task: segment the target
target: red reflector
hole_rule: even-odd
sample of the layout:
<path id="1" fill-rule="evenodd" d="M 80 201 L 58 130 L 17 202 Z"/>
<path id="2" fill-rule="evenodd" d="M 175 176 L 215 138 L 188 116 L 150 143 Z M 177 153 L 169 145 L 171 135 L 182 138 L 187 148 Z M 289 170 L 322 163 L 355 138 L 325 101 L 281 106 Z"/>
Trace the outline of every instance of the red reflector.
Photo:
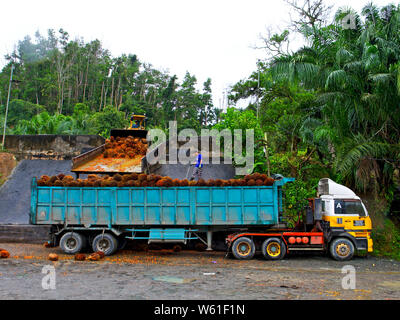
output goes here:
<path id="1" fill-rule="evenodd" d="M 323 237 L 321 236 L 311 236 L 310 243 L 311 244 L 323 244 Z"/>

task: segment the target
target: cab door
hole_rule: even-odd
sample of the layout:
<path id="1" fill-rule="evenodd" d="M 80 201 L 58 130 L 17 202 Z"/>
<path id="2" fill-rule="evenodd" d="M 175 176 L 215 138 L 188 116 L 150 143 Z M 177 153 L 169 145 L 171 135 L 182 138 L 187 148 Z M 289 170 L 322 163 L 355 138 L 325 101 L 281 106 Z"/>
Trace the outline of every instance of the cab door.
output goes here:
<path id="1" fill-rule="evenodd" d="M 334 210 L 337 224 L 343 226 L 346 231 L 351 232 L 355 232 L 360 231 L 362 232 L 366 230 L 370 224 L 370 220 L 366 213 L 365 207 L 360 200 L 356 199 L 335 199 L 334 204 Z"/>

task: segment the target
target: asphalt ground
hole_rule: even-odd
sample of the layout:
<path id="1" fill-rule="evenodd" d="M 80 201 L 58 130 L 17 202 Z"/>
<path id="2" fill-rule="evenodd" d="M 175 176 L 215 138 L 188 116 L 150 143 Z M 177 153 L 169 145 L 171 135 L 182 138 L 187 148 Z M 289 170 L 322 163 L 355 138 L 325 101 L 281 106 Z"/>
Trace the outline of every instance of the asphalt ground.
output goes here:
<path id="1" fill-rule="evenodd" d="M 71 299 L 86 300 L 118 300 L 122 299 L 149 300 L 240 300 L 400 300 L 400 262 L 371 256 L 363 257 L 354 257 L 351 261 L 339 262 L 321 254 L 307 254 L 289 255 L 282 261 L 266 261 L 260 256 L 248 261 L 241 261 L 225 257 L 225 253 L 214 251 L 210 252 L 159 250 L 139 251 L 123 250 L 97 261 L 74 261 L 74 256 L 63 254 L 59 248 L 45 248 L 41 245 L 0 243 L 0 247 L 9 251 L 11 256 L 7 259 L 0 259 L 0 299 L 20 299 L 37 300 L 50 299 L 67 300 Z M 47 260 L 49 253 L 56 253 L 60 259 L 55 262 Z M 54 274 L 54 289 L 48 277 L 50 269 Z"/>

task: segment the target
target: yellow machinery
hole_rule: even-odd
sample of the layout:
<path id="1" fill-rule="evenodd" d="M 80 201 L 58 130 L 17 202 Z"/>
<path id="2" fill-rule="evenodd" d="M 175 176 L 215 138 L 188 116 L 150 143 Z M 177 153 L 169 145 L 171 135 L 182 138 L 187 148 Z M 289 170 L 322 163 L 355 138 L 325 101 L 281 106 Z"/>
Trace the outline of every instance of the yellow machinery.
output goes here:
<path id="1" fill-rule="evenodd" d="M 146 138 L 147 134 L 147 130 L 145 130 L 145 124 L 146 116 L 144 115 L 134 115 L 134 113 L 131 117 L 130 121 L 130 125 L 128 128 L 124 129 L 112 129 L 110 135 L 114 137 L 127 137 L 129 136 L 141 138 Z"/>
<path id="2" fill-rule="evenodd" d="M 131 117 L 130 124 L 130 128 L 129 126 L 128 130 L 145 130 L 145 121 L 146 117 L 143 115 L 132 115 Z"/>

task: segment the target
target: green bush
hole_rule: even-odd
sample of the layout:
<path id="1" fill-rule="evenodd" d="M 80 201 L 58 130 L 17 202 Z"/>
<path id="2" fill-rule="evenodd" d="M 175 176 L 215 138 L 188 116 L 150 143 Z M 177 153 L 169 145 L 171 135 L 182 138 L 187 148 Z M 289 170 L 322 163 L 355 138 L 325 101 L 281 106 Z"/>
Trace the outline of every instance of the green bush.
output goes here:
<path id="1" fill-rule="evenodd" d="M 373 255 L 386 257 L 398 260 L 400 260 L 400 230 L 389 218 L 384 218 L 383 226 L 379 226 L 373 227 L 371 235 L 374 243 L 373 244 L 374 248 Z"/>
<path id="2" fill-rule="evenodd" d="M 21 120 L 30 120 L 36 115 L 47 110 L 44 106 L 41 106 L 30 102 L 18 99 L 12 99 L 9 104 L 7 120 L 7 127 L 13 127 Z M 0 107 L 0 114 L 5 115 L 5 104 Z"/>

